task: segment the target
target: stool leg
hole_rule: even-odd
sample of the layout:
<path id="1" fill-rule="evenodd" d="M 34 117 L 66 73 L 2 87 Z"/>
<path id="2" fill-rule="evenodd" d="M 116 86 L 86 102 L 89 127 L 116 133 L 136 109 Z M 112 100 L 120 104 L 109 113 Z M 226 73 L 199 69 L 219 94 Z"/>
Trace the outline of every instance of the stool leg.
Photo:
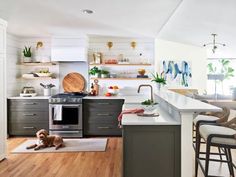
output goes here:
<path id="1" fill-rule="evenodd" d="M 230 175 L 233 177 L 235 177 L 234 172 L 232 158 L 231 150 L 229 147 L 228 152 L 229 159 L 230 169 Z"/>
<path id="2" fill-rule="evenodd" d="M 224 148 L 225 153 L 228 167 L 229 169 L 230 174 L 231 176 L 231 171 L 230 162 L 228 150 L 227 148 Z"/>
<path id="3" fill-rule="evenodd" d="M 206 153 L 205 168 L 205 173 L 204 171 L 205 177 L 208 177 L 209 165 L 210 151 L 211 147 L 209 142 L 206 142 Z"/>
<path id="4" fill-rule="evenodd" d="M 222 148 L 218 147 L 219 157 L 220 155 L 220 160 L 222 160 L 221 149 Z"/>
<path id="5" fill-rule="evenodd" d="M 201 142 L 200 144 L 201 140 L 201 137 L 197 131 L 196 129 L 195 140 L 195 177 L 197 177 L 198 173 L 198 167 L 199 163 L 198 165 L 198 160 L 197 160 L 199 157 L 200 148 Z"/>

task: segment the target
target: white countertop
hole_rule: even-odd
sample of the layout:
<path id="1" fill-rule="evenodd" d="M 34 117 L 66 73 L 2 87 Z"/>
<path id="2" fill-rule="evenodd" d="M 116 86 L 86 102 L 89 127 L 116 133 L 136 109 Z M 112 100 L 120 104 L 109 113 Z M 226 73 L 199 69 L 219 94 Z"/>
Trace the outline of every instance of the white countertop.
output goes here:
<path id="1" fill-rule="evenodd" d="M 165 90 L 166 91 L 155 92 L 154 97 L 156 97 L 158 96 L 164 100 L 181 112 L 203 112 L 212 111 L 214 112 L 221 111 L 221 108 L 205 103 L 198 100 L 196 100 L 174 92 L 173 91 Z"/>
<path id="2" fill-rule="evenodd" d="M 151 98 L 147 95 L 148 96 L 144 95 L 120 95 L 116 96 L 112 96 L 108 97 L 104 96 L 87 96 L 82 99 L 124 99 L 125 101 L 125 103 L 140 103 L 148 99 L 149 99 Z"/>
<path id="3" fill-rule="evenodd" d="M 135 114 L 123 114 L 122 123 L 122 125 L 180 125 L 180 122 L 174 119 L 166 112 L 158 106 L 156 110 L 155 111 L 160 115 L 157 117 L 142 117 L 138 116 Z M 139 108 L 138 104 L 132 104 L 127 105 L 124 105 L 124 108 L 125 110 L 127 106 L 129 108 L 127 109 L 135 108 Z"/>
<path id="4" fill-rule="evenodd" d="M 8 97 L 8 99 L 48 99 L 51 97 L 49 96 L 41 96 L 27 97 L 14 96 L 12 97 Z"/>

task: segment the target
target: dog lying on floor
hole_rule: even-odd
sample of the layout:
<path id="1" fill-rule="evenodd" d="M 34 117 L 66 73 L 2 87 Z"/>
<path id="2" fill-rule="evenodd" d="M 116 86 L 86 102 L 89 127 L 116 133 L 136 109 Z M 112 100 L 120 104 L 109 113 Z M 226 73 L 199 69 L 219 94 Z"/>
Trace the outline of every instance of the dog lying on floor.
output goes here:
<path id="1" fill-rule="evenodd" d="M 61 147 L 64 147 L 63 140 L 61 136 L 55 135 L 49 135 L 49 133 L 44 129 L 39 130 L 36 134 L 36 135 L 38 139 L 37 143 L 34 144 L 27 147 L 26 148 L 26 149 L 30 149 L 34 148 L 34 150 L 38 150 L 42 148 L 51 147 L 55 147 L 55 151 L 56 150 Z"/>

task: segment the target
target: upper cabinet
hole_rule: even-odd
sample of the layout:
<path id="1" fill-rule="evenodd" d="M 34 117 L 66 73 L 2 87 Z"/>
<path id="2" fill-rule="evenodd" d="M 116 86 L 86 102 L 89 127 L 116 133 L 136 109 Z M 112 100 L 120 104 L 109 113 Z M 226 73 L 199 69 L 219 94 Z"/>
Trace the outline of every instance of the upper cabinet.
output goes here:
<path id="1" fill-rule="evenodd" d="M 54 37 L 53 39 L 52 37 L 52 41 L 51 60 L 54 61 L 68 62 L 73 61 L 87 61 L 87 51 L 88 45 L 87 38 L 78 38 L 58 37 Z"/>

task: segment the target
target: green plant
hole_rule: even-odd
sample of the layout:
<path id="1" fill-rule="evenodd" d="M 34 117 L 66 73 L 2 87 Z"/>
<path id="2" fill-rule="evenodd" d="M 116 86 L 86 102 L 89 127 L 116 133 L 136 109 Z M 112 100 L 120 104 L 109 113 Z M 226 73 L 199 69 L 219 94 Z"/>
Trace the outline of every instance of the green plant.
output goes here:
<path id="1" fill-rule="evenodd" d="M 90 75 L 94 75 L 98 73 L 101 73 L 101 70 L 97 69 L 99 68 L 95 66 L 94 67 L 90 69 L 89 73 Z"/>
<path id="2" fill-rule="evenodd" d="M 109 71 L 105 70 L 101 70 L 101 74 L 107 75 L 108 73 L 109 75 Z"/>
<path id="3" fill-rule="evenodd" d="M 218 67 L 214 65 L 212 64 L 214 63 L 210 63 L 207 65 L 209 73 L 212 74 L 222 74 L 224 75 L 224 79 L 230 79 L 230 77 L 234 77 L 234 70 L 233 68 L 228 65 L 230 65 L 230 61 L 226 59 L 220 59 L 219 61 L 218 59 L 219 65 L 219 67 Z"/>
<path id="4" fill-rule="evenodd" d="M 24 57 L 31 57 L 32 55 L 31 51 L 31 47 L 28 47 L 27 49 L 26 45 L 23 51 Z"/>
<path id="5" fill-rule="evenodd" d="M 153 72 L 152 75 L 153 77 L 152 82 L 154 82 L 165 85 L 166 83 L 166 81 L 163 75 L 163 74 L 164 73 L 160 74 L 160 77 L 156 71 L 155 75 Z"/>

